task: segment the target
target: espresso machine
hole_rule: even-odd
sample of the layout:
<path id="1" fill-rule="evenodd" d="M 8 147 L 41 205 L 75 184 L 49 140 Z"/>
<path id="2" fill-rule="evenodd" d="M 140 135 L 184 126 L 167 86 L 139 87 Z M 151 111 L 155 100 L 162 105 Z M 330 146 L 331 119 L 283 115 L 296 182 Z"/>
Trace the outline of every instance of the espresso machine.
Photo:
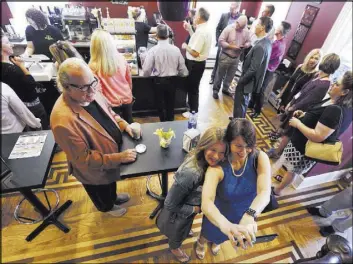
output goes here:
<path id="1" fill-rule="evenodd" d="M 59 8 L 55 7 L 54 8 L 54 12 L 52 11 L 51 10 L 49 6 L 47 6 L 48 12 L 48 19 L 49 17 L 50 24 L 56 27 L 62 31 L 64 31 L 64 26 L 62 18 L 61 11 Z"/>
<path id="2" fill-rule="evenodd" d="M 24 38 L 20 36 L 20 35 L 16 33 L 12 25 L 5 25 L 6 33 L 8 34 L 6 34 L 10 42 L 21 42 L 25 39 Z M 2 27 L 1 29 L 3 34 L 5 34 L 4 30 L 3 29 Z"/>
<path id="3" fill-rule="evenodd" d="M 86 9 L 82 6 L 81 5 L 77 6 L 71 6 L 67 4 L 66 4 L 62 11 L 62 16 L 65 27 L 68 31 L 69 39 L 71 41 L 78 41 L 85 42 L 90 41 L 91 30 L 90 21 L 87 16 Z"/>

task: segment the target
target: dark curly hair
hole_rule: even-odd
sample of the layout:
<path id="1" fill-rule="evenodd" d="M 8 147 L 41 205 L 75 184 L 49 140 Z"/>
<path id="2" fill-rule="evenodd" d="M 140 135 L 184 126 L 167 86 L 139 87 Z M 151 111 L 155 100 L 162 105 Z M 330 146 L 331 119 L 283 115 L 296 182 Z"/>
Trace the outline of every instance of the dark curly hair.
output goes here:
<path id="1" fill-rule="evenodd" d="M 346 94 L 337 100 L 336 104 L 337 104 L 344 107 L 351 108 L 352 108 L 352 98 L 353 80 L 352 71 L 346 71 L 341 80 L 342 90 L 347 90 L 347 94 Z"/>
<path id="2" fill-rule="evenodd" d="M 27 10 L 25 14 L 26 18 L 29 18 L 33 20 L 39 29 L 43 29 L 48 25 L 48 21 L 44 13 L 39 10 L 34 8 L 31 8 Z"/>
<path id="3" fill-rule="evenodd" d="M 254 125 L 248 120 L 244 118 L 234 118 L 228 125 L 225 135 L 225 141 L 229 144 L 235 139 L 239 136 L 241 136 L 247 145 L 247 147 L 252 149 L 254 150 L 256 146 L 256 131 Z"/>

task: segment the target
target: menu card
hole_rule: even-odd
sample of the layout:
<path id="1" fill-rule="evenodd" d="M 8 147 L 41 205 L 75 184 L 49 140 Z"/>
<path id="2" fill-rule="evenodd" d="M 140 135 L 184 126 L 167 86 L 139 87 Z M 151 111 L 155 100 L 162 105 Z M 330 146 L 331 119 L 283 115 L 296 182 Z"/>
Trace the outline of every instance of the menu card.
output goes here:
<path id="1" fill-rule="evenodd" d="M 35 133 L 26 134 L 19 136 L 19 137 L 8 159 L 14 159 L 27 158 L 40 156 L 42 150 L 47 136 L 47 132 L 37 132 Z"/>

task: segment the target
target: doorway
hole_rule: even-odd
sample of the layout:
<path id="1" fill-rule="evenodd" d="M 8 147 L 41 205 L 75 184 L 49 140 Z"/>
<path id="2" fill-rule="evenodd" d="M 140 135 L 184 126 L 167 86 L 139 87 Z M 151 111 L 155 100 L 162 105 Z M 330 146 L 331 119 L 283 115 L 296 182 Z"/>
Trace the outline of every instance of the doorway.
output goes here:
<path id="1" fill-rule="evenodd" d="M 196 8 L 198 8 L 202 7 L 209 11 L 210 13 L 210 17 L 208 22 L 208 26 L 210 30 L 213 34 L 212 39 L 212 46 L 208 59 L 215 59 L 216 57 L 217 50 L 216 43 L 216 28 L 220 19 L 222 14 L 225 13 L 229 12 L 229 10 L 230 2 L 216 1 L 209 1 L 205 2 L 197 1 L 196 4 Z"/>

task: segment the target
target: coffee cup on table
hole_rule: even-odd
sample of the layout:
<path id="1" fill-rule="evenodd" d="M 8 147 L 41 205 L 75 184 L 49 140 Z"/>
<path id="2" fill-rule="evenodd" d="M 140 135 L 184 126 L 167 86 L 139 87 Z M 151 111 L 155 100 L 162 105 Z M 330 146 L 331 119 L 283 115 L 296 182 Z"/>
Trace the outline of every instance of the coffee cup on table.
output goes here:
<path id="1" fill-rule="evenodd" d="M 138 123 L 131 123 L 130 126 L 131 129 L 133 134 L 134 139 L 140 139 L 141 133 L 141 125 Z"/>

